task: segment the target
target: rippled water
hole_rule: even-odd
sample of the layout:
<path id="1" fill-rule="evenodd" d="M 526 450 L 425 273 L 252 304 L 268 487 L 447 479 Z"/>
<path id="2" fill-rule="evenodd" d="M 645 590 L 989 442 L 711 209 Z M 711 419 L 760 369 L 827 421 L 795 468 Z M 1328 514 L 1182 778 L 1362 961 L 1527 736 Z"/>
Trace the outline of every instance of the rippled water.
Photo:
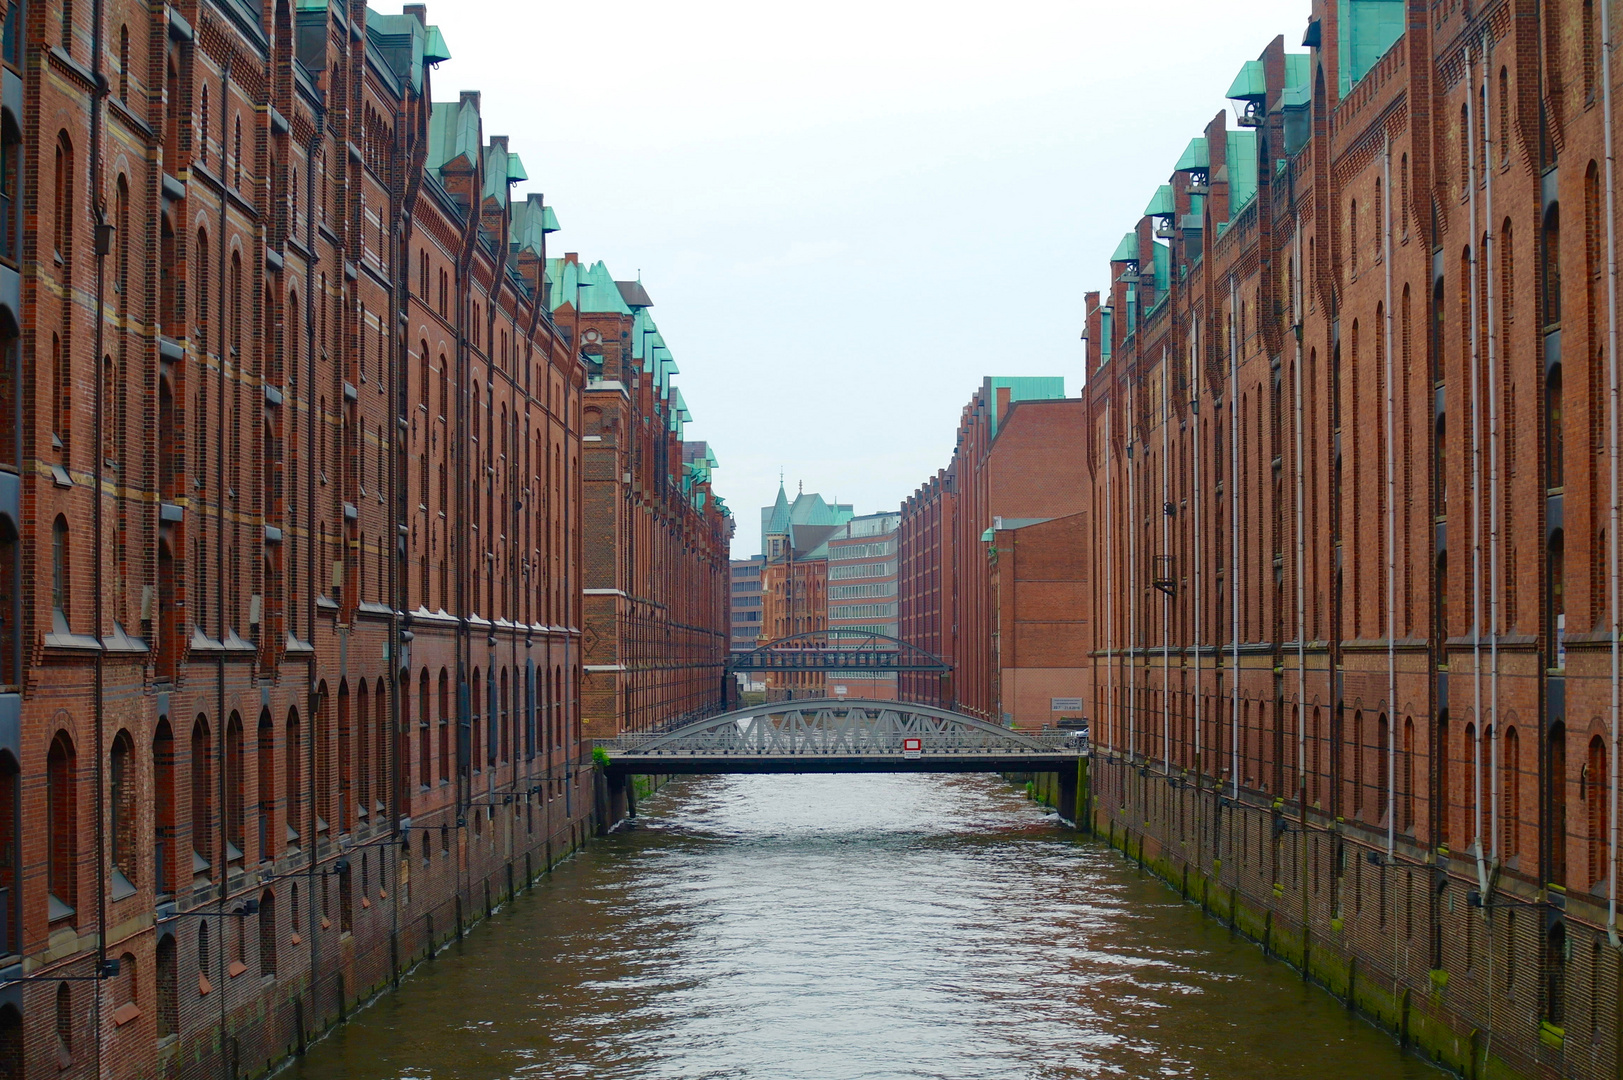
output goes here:
<path id="1" fill-rule="evenodd" d="M 635 829 L 600 841 L 352 1021 L 313 1049 L 296 1070 L 300 1079 L 574 1077 L 800 1080 L 1142 1077 L 1346 1078 L 1439 1076 L 1281 965 L 1272 962 L 1103 846 L 1079 840 L 995 777 L 898 775 L 709 777 L 680 780 L 644 803 Z"/>

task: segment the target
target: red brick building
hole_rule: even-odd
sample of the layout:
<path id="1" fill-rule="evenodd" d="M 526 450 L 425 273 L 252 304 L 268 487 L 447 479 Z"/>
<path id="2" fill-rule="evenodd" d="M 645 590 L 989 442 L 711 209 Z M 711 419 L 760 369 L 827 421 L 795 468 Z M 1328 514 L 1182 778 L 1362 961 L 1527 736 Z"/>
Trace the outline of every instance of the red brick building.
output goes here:
<path id="1" fill-rule="evenodd" d="M 1075 441 L 1074 430 L 1045 417 L 1016 438 L 1021 445 L 1004 453 L 1002 469 L 994 475 L 993 448 L 1000 436 L 999 427 L 1015 402 L 1051 402 L 1065 409 L 1063 378 L 988 378 L 964 408 L 951 463 L 903 505 L 898 530 L 901 571 L 901 637 L 952 664 L 951 675 L 913 674 L 900 676 L 904 698 L 939 704 L 990 720 L 999 721 L 993 639 L 995 618 L 992 603 L 989 551 L 994 520 L 1006 504 L 1022 507 L 1009 516 L 1039 516 L 1051 499 L 1081 502 L 1079 487 L 1046 481 L 1046 472 L 1056 466 L 1049 455 L 1060 453 L 1066 440 Z M 1071 402 L 1072 413 L 1080 410 L 1080 402 Z"/>
<path id="2" fill-rule="evenodd" d="M 1617 882 L 1617 455 L 1613 198 L 1603 150 L 1613 88 L 1598 4 L 1452 4 L 1315 2 L 1301 54 L 1276 41 L 1241 69 L 1229 93 L 1242 118 L 1232 130 L 1223 111 L 1194 139 L 1109 261 L 1109 292 L 1089 297 L 1087 386 L 1094 735 L 1097 824 L 1362 1008 L 1456 1069 L 1556 1076 L 1616 1076 L 1620 1054 Z"/>
<path id="3" fill-rule="evenodd" d="M 853 515 L 850 504 L 828 503 L 820 495 L 799 492 L 791 503 L 781 485 L 774 507 L 762 507 L 762 542 L 764 562 L 761 572 L 761 644 L 828 629 L 829 542 Z M 818 671 L 767 671 L 763 680 L 772 699 L 819 698 L 827 695 L 826 673 Z"/>
<path id="4" fill-rule="evenodd" d="M 957 600 L 956 553 L 953 544 L 956 534 L 957 494 L 955 488 L 956 474 L 941 469 L 901 505 L 897 529 L 899 638 L 941 659 L 950 669 L 944 674 L 910 672 L 898 674 L 898 695 L 901 700 L 950 707 L 955 698 L 952 668 L 955 658 L 952 648 L 956 645 Z"/>
<path id="5" fill-rule="evenodd" d="M 582 407 L 592 367 L 577 327 L 554 314 L 544 240 L 556 224 L 539 197 L 510 195 L 526 172 L 504 138 L 483 132 L 477 92 L 431 104 L 432 71 L 449 53 L 419 4 L 382 16 L 359 3 L 186 0 L 172 5 L 1 3 L 0 371 L 0 595 L 0 833 L 0 1076 L 250 1074 L 281 1058 L 583 839 L 594 795 L 582 776 Z M 673 539 L 655 570 L 690 583 L 678 618 L 724 635 L 719 569 L 712 601 L 696 563 L 726 556 L 707 473 L 677 456 L 667 472 L 685 514 L 705 516 L 709 533 Z"/>
<path id="6" fill-rule="evenodd" d="M 677 365 L 649 312 L 653 302 L 639 281 L 615 282 L 603 262 L 587 267 L 569 253 L 553 263 L 555 319 L 579 340 L 588 373 L 584 419 L 585 546 L 585 643 L 584 720 L 592 737 L 609 738 L 626 731 L 641 731 L 720 708 L 727 701 L 724 681 L 730 622 L 728 553 L 735 522 L 711 486 L 716 460 L 706 444 L 682 440 L 688 411 L 672 380 Z"/>

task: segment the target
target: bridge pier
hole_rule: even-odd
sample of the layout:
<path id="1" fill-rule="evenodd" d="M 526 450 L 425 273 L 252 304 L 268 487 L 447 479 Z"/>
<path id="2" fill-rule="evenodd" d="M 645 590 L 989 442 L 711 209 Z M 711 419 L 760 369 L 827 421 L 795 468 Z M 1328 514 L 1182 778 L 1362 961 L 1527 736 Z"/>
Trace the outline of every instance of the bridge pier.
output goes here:
<path id="1" fill-rule="evenodd" d="M 634 816 L 634 799 L 631 776 L 625 773 L 598 769 L 595 773 L 597 816 L 597 832 L 601 837 L 611 831 L 630 814 Z"/>

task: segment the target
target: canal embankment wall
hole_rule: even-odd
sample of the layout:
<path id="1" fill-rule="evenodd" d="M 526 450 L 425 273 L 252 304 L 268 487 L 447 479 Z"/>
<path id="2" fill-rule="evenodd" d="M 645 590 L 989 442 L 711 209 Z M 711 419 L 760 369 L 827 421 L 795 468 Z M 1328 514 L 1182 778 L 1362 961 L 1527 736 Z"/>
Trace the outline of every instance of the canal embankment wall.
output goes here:
<path id="1" fill-rule="evenodd" d="M 1538 946 L 1545 916 L 1540 908 L 1507 900 L 1484 911 L 1442 869 L 1392 860 L 1327 828 L 1303 828 L 1276 803 L 1256 800 L 1126 759 L 1096 756 L 1089 761 L 1088 781 L 1069 804 L 1054 773 L 1014 778 L 1069 820 L 1069 806 L 1080 806 L 1081 825 L 1218 920 L 1395 1037 L 1407 1050 L 1455 1074 L 1476 1080 L 1564 1077 L 1611 1080 L 1623 1077 L 1623 1002 L 1615 949 L 1566 958 L 1592 987 L 1579 1015 L 1569 1014 L 1564 1029 L 1540 1020 L 1542 995 L 1566 990 L 1540 977 Z"/>
<path id="2" fill-rule="evenodd" d="M 469 806 L 460 820 L 403 832 L 401 841 L 350 851 L 346 873 L 357 876 L 360 903 L 346 905 L 335 874 L 300 875 L 300 884 L 314 892 L 315 925 L 302 925 L 298 889 L 290 891 L 294 905 L 292 947 L 323 945 L 308 967 L 316 975 L 274 980 L 275 956 L 261 948 L 262 991 L 244 1006 L 221 1010 L 218 1024 L 204 1037 L 165 1041 L 158 1049 L 167 1074 L 256 1078 L 273 1073 L 375 998 L 392 990 L 419 965 L 475 929 L 493 913 L 587 844 L 593 810 L 589 786 L 584 785 L 566 808 L 563 796 L 539 804 L 520 801 Z M 242 962 L 243 934 L 218 919 L 208 919 L 217 936 L 215 947 L 227 949 L 235 973 Z M 205 1004 L 225 990 L 200 979 L 182 990 Z"/>

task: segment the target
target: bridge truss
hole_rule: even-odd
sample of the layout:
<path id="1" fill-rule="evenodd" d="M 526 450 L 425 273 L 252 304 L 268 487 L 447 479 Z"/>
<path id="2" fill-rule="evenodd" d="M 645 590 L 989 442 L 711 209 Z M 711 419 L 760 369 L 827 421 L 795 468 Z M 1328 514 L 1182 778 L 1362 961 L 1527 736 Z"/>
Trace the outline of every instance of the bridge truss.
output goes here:
<path id="1" fill-rule="evenodd" d="M 934 706 L 890 701 L 827 699 L 768 703 L 705 719 L 662 734 L 629 734 L 596 743 L 608 754 L 610 772 L 651 774 L 743 772 L 982 771 L 1050 771 L 1074 765 L 1086 752 L 1086 742 L 1074 732 L 1019 732 Z"/>

